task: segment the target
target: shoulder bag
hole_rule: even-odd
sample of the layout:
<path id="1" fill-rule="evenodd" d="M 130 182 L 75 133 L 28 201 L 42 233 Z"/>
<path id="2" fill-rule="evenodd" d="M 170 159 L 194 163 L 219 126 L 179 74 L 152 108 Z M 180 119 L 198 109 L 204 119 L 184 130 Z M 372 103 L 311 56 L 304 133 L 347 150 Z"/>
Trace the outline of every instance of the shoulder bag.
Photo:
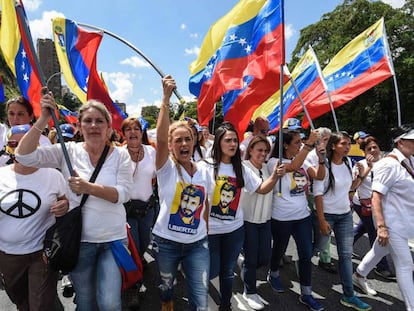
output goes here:
<path id="1" fill-rule="evenodd" d="M 80 205 L 72 209 L 63 216 L 56 218 L 56 223 L 49 228 L 46 232 L 43 248 L 43 258 L 48 265 L 55 271 L 62 271 L 63 273 L 67 273 L 73 270 L 77 263 L 79 255 L 80 245 L 82 230 L 82 215 L 81 210 L 89 195 L 87 194 L 83 194 Z M 93 183 L 95 180 L 104 162 L 109 150 L 109 146 L 107 144 L 103 151 L 96 167 L 89 181 Z"/>

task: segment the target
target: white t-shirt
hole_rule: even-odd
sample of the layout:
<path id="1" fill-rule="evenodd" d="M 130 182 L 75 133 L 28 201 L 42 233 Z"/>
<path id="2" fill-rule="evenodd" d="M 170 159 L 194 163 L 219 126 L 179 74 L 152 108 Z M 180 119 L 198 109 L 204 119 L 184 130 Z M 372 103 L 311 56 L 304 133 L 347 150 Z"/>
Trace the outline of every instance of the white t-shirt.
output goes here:
<path id="1" fill-rule="evenodd" d="M 209 219 L 209 235 L 218 234 L 222 234 L 232 232 L 243 226 L 244 218 L 240 202 L 241 190 L 244 190 L 251 194 L 255 192 L 263 181 L 249 168 L 244 164 L 242 164 L 242 169 L 245 186 L 244 189 L 237 188 L 236 177 L 232 164 L 228 164 L 221 162 L 219 166 L 218 175 L 215 182 L 215 186 L 213 196 L 211 203 L 211 209 Z M 213 170 L 211 165 L 210 173 L 214 174 Z"/>
<path id="2" fill-rule="evenodd" d="M 7 140 L 7 136 L 8 128 L 5 124 L 1 123 L 0 124 L 0 150 L 3 150 L 6 144 Z"/>
<path id="3" fill-rule="evenodd" d="M 340 166 L 333 163 L 331 163 L 332 168 L 332 172 L 335 182 L 334 189 L 331 188 L 325 195 L 326 188 L 328 188 L 329 180 L 329 170 L 327 167 L 325 170 L 325 176 L 323 180 L 313 180 L 313 187 L 314 197 L 323 195 L 323 207 L 324 213 L 333 214 L 344 214 L 350 211 L 349 191 L 352 184 L 351 162 L 349 158 L 346 158 L 348 162 L 349 167 L 343 162 Z"/>
<path id="4" fill-rule="evenodd" d="M 275 185 L 273 191 L 272 218 L 281 221 L 287 221 L 304 219 L 310 215 L 310 210 L 308 206 L 307 194 L 309 185 L 309 178 L 307 172 L 307 167 L 305 163 L 296 171 L 286 173 Z M 269 170 L 279 163 L 279 159 L 275 158 L 271 158 L 268 163 Z M 283 158 L 282 163 L 291 163 L 291 160 Z M 281 182 L 281 197 L 279 194 L 280 184 Z"/>
<path id="5" fill-rule="evenodd" d="M 364 199 L 371 198 L 372 192 L 373 170 L 372 168 L 371 170 L 361 183 L 360 185 L 355 192 L 354 196 L 353 197 L 353 203 L 359 205 L 360 205 L 359 197 L 360 198 Z M 365 171 L 368 166 L 366 159 L 357 162 L 363 165 Z M 354 165 L 353 172 L 354 176 L 357 176 L 359 173 L 356 165 Z M 373 162 L 373 167 L 379 163 L 377 162 Z"/>
<path id="6" fill-rule="evenodd" d="M 26 175 L 18 174 L 12 169 L 11 165 L 0 168 L 0 207 L 1 211 L 0 216 L 0 248 L 4 253 L 19 255 L 32 253 L 42 249 L 46 230 L 55 223 L 55 216 L 50 212 L 50 208 L 57 200 L 57 198 L 62 196 L 67 192 L 66 183 L 62 175 L 58 170 L 50 168 L 41 168 L 31 174 Z"/>
<path id="7" fill-rule="evenodd" d="M 259 224 L 267 222 L 271 219 L 271 210 L 272 204 L 273 190 L 266 194 L 250 193 L 244 190 L 241 193 L 240 204 L 243 209 L 244 220 L 249 222 Z M 260 171 L 261 173 L 261 179 L 265 180 L 269 178 L 270 174 L 266 164 L 263 164 L 260 170 L 255 167 L 248 159 L 242 162 L 253 171 L 256 175 L 260 177 Z"/>
<path id="8" fill-rule="evenodd" d="M 184 168 L 180 166 L 182 177 L 181 177 L 174 161 L 169 157 L 165 164 L 157 172 L 158 192 L 160 203 L 160 211 L 156 222 L 153 229 L 153 234 L 166 239 L 185 244 L 193 243 L 207 237 L 207 228 L 204 216 L 206 205 L 206 201 L 213 189 L 214 185 L 213 179 L 206 166 L 200 164 L 201 162 L 193 163 L 198 167 L 193 177 L 191 177 Z"/>
<path id="9" fill-rule="evenodd" d="M 138 162 L 130 161 L 131 165 L 131 169 L 133 173 L 133 186 L 131 187 L 130 196 L 131 199 L 136 199 L 144 201 L 148 201 L 151 196 L 153 192 L 152 179 L 156 177 L 155 172 L 155 155 L 156 151 L 152 146 L 146 145 L 142 145 L 144 152 L 144 156 L 142 160 Z M 127 145 L 123 148 L 127 149 Z"/>
<path id="10" fill-rule="evenodd" d="M 125 209 L 123 203 L 129 200 L 130 196 L 130 190 L 132 186 L 132 174 L 129 153 L 123 148 L 119 147 L 115 147 L 112 153 L 108 155 L 94 183 L 116 188 L 118 195 L 118 201 L 115 203 L 90 195 L 82 209 L 83 222 L 82 237 L 83 242 L 99 243 L 112 241 L 126 238 L 126 218 Z M 28 166 L 39 167 L 55 167 L 60 169 L 66 179 L 70 176 L 60 144 L 53 145 L 38 148 L 33 152 L 26 155 L 16 155 L 17 160 L 23 164 Z M 89 180 L 94 170 L 94 167 L 91 162 L 83 142 L 68 142 L 65 143 L 73 168 L 79 175 L 82 179 Z M 77 195 L 70 190 L 67 195 L 71 208 L 75 207 L 79 205 L 82 197 Z"/>
<path id="11" fill-rule="evenodd" d="M 396 155 L 398 160 L 386 156 L 377 163 L 379 164 L 374 166 L 374 177 L 372 185 L 372 190 L 380 193 L 384 195 L 382 201 L 383 214 L 385 219 L 385 223 L 389 230 L 405 238 L 410 239 L 414 238 L 414 201 L 413 197 L 414 179 L 401 164 L 405 157 L 398 149 L 394 149 L 391 153 Z M 414 163 L 414 157 L 410 156 L 411 163 Z"/>

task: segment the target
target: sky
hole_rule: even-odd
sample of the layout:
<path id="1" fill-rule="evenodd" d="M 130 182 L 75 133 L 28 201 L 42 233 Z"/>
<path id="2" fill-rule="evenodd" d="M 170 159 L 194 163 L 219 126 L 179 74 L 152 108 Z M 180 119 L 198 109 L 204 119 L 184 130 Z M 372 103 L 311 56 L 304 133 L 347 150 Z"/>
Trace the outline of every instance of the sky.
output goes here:
<path id="1" fill-rule="evenodd" d="M 178 92 L 188 101 L 194 101 L 194 96 L 188 91 L 189 65 L 196 59 L 205 35 L 213 24 L 235 6 L 238 0 L 108 0 L 23 0 L 33 38 L 52 38 L 51 19 L 56 16 L 62 16 L 80 23 L 90 25 L 104 29 L 127 41 L 138 49 L 165 74 L 170 74 L 176 79 Z M 129 116 L 139 116 L 143 106 L 160 105 L 162 95 L 161 76 L 135 51 L 123 43 L 105 34 L 98 52 L 97 68 L 103 75 L 113 100 L 126 103 Z M 320 20 L 323 14 L 330 12 L 343 0 L 285 0 L 285 19 L 286 57 L 287 63 L 299 37 L 301 29 Z M 401 7 L 405 0 L 383 0 L 395 7 Z M 179 102 L 174 97 L 172 101 Z"/>

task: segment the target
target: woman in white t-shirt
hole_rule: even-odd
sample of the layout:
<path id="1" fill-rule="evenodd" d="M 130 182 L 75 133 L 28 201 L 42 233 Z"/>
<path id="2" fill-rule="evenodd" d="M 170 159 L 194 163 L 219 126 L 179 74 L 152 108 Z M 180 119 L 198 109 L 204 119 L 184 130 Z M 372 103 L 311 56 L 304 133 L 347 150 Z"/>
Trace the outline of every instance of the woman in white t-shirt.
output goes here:
<path id="1" fill-rule="evenodd" d="M 159 214 L 153 229 L 153 249 L 158 267 L 160 282 L 159 286 L 162 306 L 162 310 L 173 310 L 173 288 L 179 264 L 181 261 L 188 287 L 189 310 L 208 310 L 208 281 L 210 262 L 207 234 L 207 227 L 208 197 L 214 187 L 214 183 L 207 169 L 198 162 L 192 162 L 193 145 L 193 133 L 187 122 L 179 121 L 170 125 L 169 108 L 171 95 L 176 86 L 174 79 L 170 75 L 162 78 L 163 90 L 163 98 L 157 122 L 157 143 L 156 162 L 158 189 L 160 208 Z"/>
<path id="2" fill-rule="evenodd" d="M 301 294 L 298 300 L 307 306 L 312 310 L 319 311 L 324 309 L 322 305 L 312 296 L 312 288 L 311 284 L 312 272 L 312 264 L 311 259 L 313 254 L 312 245 L 312 226 L 311 211 L 308 204 L 308 200 L 310 180 L 308 170 L 314 170 L 304 163 L 306 157 L 313 148 L 319 136 L 318 131 L 312 131 L 303 147 L 299 130 L 282 129 L 283 138 L 282 161 L 286 167 L 287 173 L 274 187 L 273 192 L 271 228 L 273 240 L 273 245 L 271 262 L 268 280 L 273 290 L 280 292 L 285 292 L 281 283 L 279 273 L 279 264 L 287 248 L 291 235 L 293 237 L 297 246 L 297 250 L 299 259 L 298 264 L 298 271 L 300 282 L 300 288 Z M 279 162 L 279 142 L 277 141 L 268 164 L 271 168 Z"/>
<path id="3" fill-rule="evenodd" d="M 79 206 L 83 194 L 90 194 L 82 208 L 82 232 L 79 259 L 76 266 L 70 274 L 76 294 L 75 302 L 80 310 L 92 310 L 97 308 L 101 310 L 118 310 L 122 309 L 121 296 L 122 276 L 111 250 L 112 242 L 127 244 L 126 219 L 125 209 L 123 203 L 129 200 L 130 188 L 132 184 L 132 174 L 129 153 L 123 148 L 113 147 L 109 141 L 112 130 L 112 117 L 106 107 L 100 102 L 92 100 L 81 106 L 79 112 L 79 130 L 84 139 L 84 142 L 69 142 L 65 143 L 76 176 L 70 175 L 60 144 L 38 147 L 39 137 L 51 118 L 50 111 L 54 111 L 56 104 L 51 93 L 43 96 L 41 100 L 42 113 L 30 130 L 22 139 L 16 151 L 16 157 L 18 161 L 26 165 L 37 167 L 48 167 L 59 168 L 68 181 L 70 190 L 67 194 L 71 207 Z M 88 182 L 99 160 L 106 145 L 110 145 L 108 154 L 94 183 Z"/>
<path id="4" fill-rule="evenodd" d="M 353 178 L 350 159 L 347 156 L 350 150 L 351 144 L 351 139 L 348 133 L 344 132 L 336 132 L 331 135 L 328 141 L 326 149 L 327 155 L 327 168 L 325 171 L 325 178 L 322 180 L 314 180 L 313 188 L 315 199 L 315 204 L 318 216 L 321 234 L 326 237 L 327 242 L 332 229 L 337 243 L 337 248 L 339 260 L 339 272 L 342 284 L 343 294 L 340 300 L 340 304 L 360 310 L 371 310 L 371 306 L 365 303 L 356 296 L 354 292 L 352 279 L 353 271 L 352 262 L 353 240 L 353 220 L 349 197 L 349 191 L 359 186 L 361 178 Z"/>
<path id="5" fill-rule="evenodd" d="M 2 210 L 0 214 L 0 242 L 0 272 L 3 278 L 7 294 L 19 310 L 53 310 L 56 294 L 56 288 L 58 277 L 58 272 L 49 269 L 42 256 L 43 242 L 47 229 L 54 224 L 55 218 L 64 215 L 67 211 L 69 206 L 65 194 L 67 190 L 66 183 L 62 175 L 58 170 L 51 168 L 38 168 L 26 166 L 14 160 L 13 164 L 0 168 L 0 195 L 1 199 L 0 206 Z M 8 147 L 12 153 L 25 133 L 29 131 L 30 125 L 12 126 L 8 133 Z"/>
<path id="6" fill-rule="evenodd" d="M 261 194 L 265 194 L 271 191 L 279 176 L 283 174 L 283 166 L 274 168 L 269 178 L 263 181 L 252 170 L 242 163 L 238 135 L 233 125 L 229 122 L 225 122 L 215 131 L 215 139 L 212 151 L 212 159 L 213 163 L 209 165 L 212 173 L 214 173 L 215 187 L 211 205 L 211 209 L 209 217 L 209 243 L 211 260 L 210 279 L 219 276 L 221 300 L 219 310 L 231 310 L 231 303 L 232 289 L 234 277 L 234 271 L 238 257 L 242 248 L 244 237 L 244 218 L 240 200 L 241 191 L 246 191 L 251 194 L 255 192 Z"/>

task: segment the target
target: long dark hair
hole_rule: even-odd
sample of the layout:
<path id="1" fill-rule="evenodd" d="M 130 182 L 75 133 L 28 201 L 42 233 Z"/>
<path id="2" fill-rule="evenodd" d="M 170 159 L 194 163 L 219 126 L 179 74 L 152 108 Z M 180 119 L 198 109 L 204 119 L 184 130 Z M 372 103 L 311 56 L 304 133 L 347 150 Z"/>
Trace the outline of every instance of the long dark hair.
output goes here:
<path id="1" fill-rule="evenodd" d="M 221 162 L 222 154 L 221 146 L 220 144 L 222 139 L 226 132 L 230 131 L 235 133 L 238 138 L 237 132 L 233 125 L 229 122 L 224 122 L 215 130 L 215 137 L 214 142 L 211 153 L 214 163 L 214 175 L 216 179 L 218 175 L 219 166 Z M 244 182 L 242 170 L 242 163 L 240 150 L 239 148 L 240 142 L 238 142 L 236 153 L 231 159 L 231 163 L 233 167 L 236 177 L 237 186 L 240 188 L 244 187 L 245 183 Z"/>
<path id="2" fill-rule="evenodd" d="M 332 171 L 332 165 L 331 165 L 334 152 L 333 146 L 337 144 L 341 139 L 348 138 L 350 141 L 351 139 L 350 135 L 346 132 L 344 131 L 339 131 L 341 132 L 336 132 L 332 133 L 327 143 L 326 150 L 327 157 L 328 175 L 328 186 L 324 194 L 326 194 L 331 188 L 333 192 L 334 191 L 335 185 L 335 180 Z M 347 157 L 343 157 L 342 160 L 343 162 L 347 167 L 351 176 L 352 176 L 352 172 L 349 161 L 348 161 Z"/>
<path id="3" fill-rule="evenodd" d="M 296 135 L 300 132 L 296 131 L 291 131 L 287 129 L 282 129 L 282 139 L 283 143 L 290 144 L 293 140 L 295 136 Z M 275 157 L 273 158 L 278 158 L 280 157 L 279 150 L 278 145 L 279 147 L 279 135 L 277 135 L 272 152 L 270 156 L 270 158 Z M 284 147 L 282 153 L 282 158 L 286 158 L 285 149 Z"/>

